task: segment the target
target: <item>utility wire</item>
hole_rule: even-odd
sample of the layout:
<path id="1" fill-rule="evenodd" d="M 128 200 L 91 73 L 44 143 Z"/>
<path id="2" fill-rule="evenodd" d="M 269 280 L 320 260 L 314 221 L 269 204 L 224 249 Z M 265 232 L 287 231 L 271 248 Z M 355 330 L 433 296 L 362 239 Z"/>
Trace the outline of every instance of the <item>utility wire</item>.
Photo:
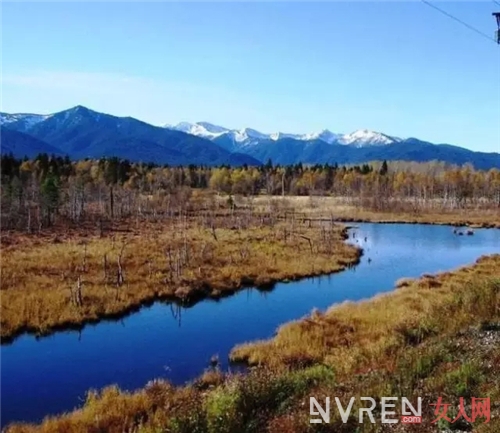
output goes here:
<path id="1" fill-rule="evenodd" d="M 436 6 L 425 0 L 421 0 L 423 3 L 435 9 L 441 13 L 456 21 L 485 38 L 496 43 L 498 42 L 493 38 L 484 33 L 456 17 Z"/>
<path id="2" fill-rule="evenodd" d="M 492 2 L 500 6 L 500 2 L 496 1 L 497 0 L 492 0 Z"/>

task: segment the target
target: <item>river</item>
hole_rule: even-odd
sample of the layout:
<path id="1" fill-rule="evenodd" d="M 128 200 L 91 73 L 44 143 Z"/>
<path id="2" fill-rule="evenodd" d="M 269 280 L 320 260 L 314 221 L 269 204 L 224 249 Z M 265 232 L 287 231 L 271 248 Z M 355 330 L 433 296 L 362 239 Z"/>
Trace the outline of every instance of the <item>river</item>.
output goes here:
<path id="1" fill-rule="evenodd" d="M 1 346 L 1 414 L 2 426 L 14 421 L 40 421 L 44 416 L 68 411 L 81 405 L 89 388 L 98 389 L 111 384 L 118 384 L 122 389 L 132 390 L 144 386 L 149 380 L 162 377 L 178 384 L 184 383 L 198 376 L 208 367 L 211 356 L 218 354 L 223 368 L 229 368 L 227 356 L 232 347 L 243 342 L 272 337 L 279 325 L 304 316 L 314 308 L 323 309 L 345 300 L 360 300 L 394 289 L 395 281 L 402 277 L 417 277 L 423 274 L 449 270 L 472 263 L 483 254 L 500 253 L 500 229 L 476 229 L 473 236 L 456 236 L 450 226 L 360 223 L 350 232 L 356 235 L 348 240 L 364 248 L 364 254 L 359 265 L 340 273 L 288 283 L 280 283 L 271 291 L 264 292 L 254 289 L 247 289 L 220 301 L 203 301 L 191 308 L 181 309 L 159 302 L 119 321 L 109 321 L 87 326 L 80 332 L 61 332 L 39 339 L 30 335 L 23 335 L 10 344 Z"/>

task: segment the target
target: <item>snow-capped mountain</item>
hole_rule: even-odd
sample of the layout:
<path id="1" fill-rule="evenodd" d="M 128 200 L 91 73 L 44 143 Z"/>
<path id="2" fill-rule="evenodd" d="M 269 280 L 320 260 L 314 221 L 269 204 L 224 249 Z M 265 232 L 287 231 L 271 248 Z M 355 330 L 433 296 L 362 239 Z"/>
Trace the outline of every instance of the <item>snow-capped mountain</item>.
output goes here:
<path id="1" fill-rule="evenodd" d="M 266 134 L 260 132 L 254 129 L 249 128 L 245 128 L 241 130 L 231 131 L 232 136 L 233 136 L 235 141 L 239 143 L 245 143 L 247 144 L 252 141 L 259 140 L 265 140 L 270 138 L 270 136 Z"/>
<path id="2" fill-rule="evenodd" d="M 356 131 L 350 134 L 343 135 L 338 138 L 338 143 L 346 145 L 353 145 L 357 147 L 371 146 L 376 145 L 384 145 L 393 144 L 401 141 L 401 139 L 394 137 L 392 137 L 382 133 L 371 131 L 365 129 Z"/>
<path id="3" fill-rule="evenodd" d="M 372 161 L 408 161 L 425 162 L 437 160 L 459 165 L 470 163 L 478 169 L 500 168 L 500 153 L 476 152 L 449 144 L 439 145 L 414 138 L 401 139 L 383 133 L 366 130 L 360 130 L 347 134 L 337 134 L 327 130 L 305 134 L 281 133 L 266 134 L 251 128 L 229 129 L 206 122 L 190 123 L 185 122 L 174 126 L 157 127 L 130 117 L 119 117 L 95 111 L 82 106 L 77 106 L 51 115 L 0 113 L 0 154 L 11 153 L 18 157 L 33 157 L 40 153 L 67 155 L 72 159 L 95 158 L 114 156 L 135 161 L 174 165 L 198 164 L 203 165 L 260 165 L 270 160 L 275 164 L 286 165 L 303 164 L 359 164 Z"/>
<path id="4" fill-rule="evenodd" d="M 229 129 L 207 122 L 198 122 L 198 125 L 201 127 L 205 128 L 208 132 L 216 134 L 221 133 L 227 132 L 228 130 Z"/>
<path id="5" fill-rule="evenodd" d="M 212 140 L 225 136 L 229 141 L 233 143 L 236 148 L 239 145 L 247 145 L 258 140 L 265 140 L 270 139 L 270 136 L 250 128 L 246 128 L 238 130 L 233 130 L 206 122 L 188 123 L 190 122 L 182 122 L 175 125 L 165 125 L 164 127 L 168 129 L 175 130 L 187 133 Z"/>
<path id="6" fill-rule="evenodd" d="M 22 157 L 27 156 L 33 157 L 40 153 L 67 155 L 73 159 L 96 158 L 114 156 L 134 161 L 153 162 L 162 164 L 177 165 L 199 164 L 204 165 L 216 165 L 226 164 L 240 166 L 244 164 L 257 165 L 261 162 L 250 156 L 231 152 L 218 145 L 213 141 L 192 135 L 155 126 L 130 117 L 119 117 L 95 111 L 82 106 L 78 106 L 47 116 L 32 117 L 22 114 L 2 115 L 0 152 Z M 26 128 L 27 123 L 32 125 Z"/>
<path id="7" fill-rule="evenodd" d="M 301 135 L 299 139 L 308 141 L 311 140 L 321 140 L 329 144 L 332 144 L 338 141 L 342 136 L 341 134 L 337 134 L 333 133 L 327 129 L 325 129 L 321 131 L 316 133 L 305 134 Z"/>
<path id="8" fill-rule="evenodd" d="M 11 126 L 15 125 L 17 130 L 26 130 L 30 128 L 38 123 L 44 121 L 52 115 L 46 115 L 23 113 L 10 114 L 6 113 L 0 113 L 0 125 L 6 126 L 10 125 Z"/>
<path id="9" fill-rule="evenodd" d="M 176 125 L 170 125 L 168 124 L 164 126 L 167 129 L 175 130 L 183 132 L 205 138 L 213 139 L 221 135 L 230 131 L 229 129 L 225 128 L 206 122 L 188 123 L 190 122 L 182 122 Z"/>
<path id="10" fill-rule="evenodd" d="M 350 145 L 358 147 L 393 144 L 402 140 L 382 133 L 366 130 L 359 130 L 349 134 L 342 134 L 334 133 L 326 129 L 319 132 L 300 134 L 278 132 L 266 134 L 250 128 L 239 129 L 241 130 L 227 128 L 211 124 L 207 122 L 200 122 L 194 123 L 182 122 L 176 125 L 165 125 L 165 128 L 176 130 L 188 133 L 213 140 L 220 139 L 224 136 L 230 142 L 236 147 L 253 145 L 263 140 L 267 140 L 276 141 L 284 139 L 291 139 L 303 141 L 309 141 L 320 140 L 328 144 L 333 144 Z"/>
<path id="11" fill-rule="evenodd" d="M 297 140 L 300 140 L 302 136 L 301 134 L 284 133 L 280 132 L 276 132 L 269 135 L 269 138 L 274 141 L 289 138 Z"/>
<path id="12" fill-rule="evenodd" d="M 332 132 L 327 129 L 318 132 L 303 134 L 297 134 L 277 132 L 269 135 L 270 139 L 274 141 L 289 138 L 296 140 L 306 141 L 317 140 L 321 140 L 329 144 L 332 144 L 337 141 L 341 134 L 336 134 Z"/>

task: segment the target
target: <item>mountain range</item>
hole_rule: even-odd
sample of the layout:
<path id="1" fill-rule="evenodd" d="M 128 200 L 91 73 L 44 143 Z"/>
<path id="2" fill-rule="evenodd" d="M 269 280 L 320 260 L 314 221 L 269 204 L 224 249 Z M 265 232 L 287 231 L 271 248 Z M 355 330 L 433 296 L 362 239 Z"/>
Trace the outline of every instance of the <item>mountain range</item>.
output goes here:
<path id="1" fill-rule="evenodd" d="M 176 125 L 165 125 L 166 128 L 182 131 L 208 139 L 229 150 L 248 154 L 262 161 L 270 160 L 280 164 L 293 164 L 299 162 L 310 164 L 321 163 L 355 164 L 378 160 L 396 161 L 395 160 L 422 162 L 437 160 L 459 165 L 470 163 L 478 169 L 500 168 L 500 153 L 475 152 L 461 147 L 445 144 L 435 144 L 414 138 L 401 138 L 374 131 L 360 130 L 347 134 L 334 133 L 326 129 L 316 133 L 294 134 L 280 132 L 265 134 L 253 129 L 247 128 L 239 130 L 233 130 L 205 122 L 192 123 L 182 122 Z"/>
<path id="2" fill-rule="evenodd" d="M 114 156 L 130 160 L 175 165 L 199 164 L 210 165 L 258 165 L 269 160 L 282 165 L 301 162 L 308 164 L 322 163 L 355 164 L 378 160 L 400 160 L 422 162 L 437 160 L 459 165 L 470 163 L 478 169 L 500 168 L 500 153 L 475 152 L 461 147 L 445 144 L 434 144 L 414 138 L 400 138 L 374 131 L 359 130 L 349 134 L 334 133 L 326 129 L 316 133 L 296 134 L 279 132 L 266 134 L 251 128 L 231 129 L 205 122 L 192 123 L 182 122 L 176 125 L 155 126 L 130 117 L 118 117 L 94 111 L 82 106 L 76 107 L 49 115 L 0 113 L 1 153 L 32 157 L 42 152 L 59 155 L 69 155 L 72 159 L 95 158 Z"/>
<path id="3" fill-rule="evenodd" d="M 308 142 L 316 140 L 320 140 L 329 144 L 340 144 L 361 147 L 375 145 L 383 145 L 390 144 L 402 141 L 401 139 L 376 132 L 365 130 L 356 131 L 350 134 L 340 134 L 334 133 L 326 129 L 316 133 L 300 134 L 285 133 L 279 132 L 266 134 L 250 128 L 246 128 L 239 130 L 233 130 L 205 122 L 192 123 L 186 122 L 182 122 L 176 125 L 165 125 L 165 128 L 181 131 L 216 141 L 224 139 L 234 148 L 240 148 L 255 144 L 263 140 L 269 140 L 276 141 L 284 139 L 291 139 Z"/>
<path id="4" fill-rule="evenodd" d="M 73 159 L 95 158 L 115 156 L 133 161 L 154 162 L 162 164 L 179 165 L 197 164 L 216 165 L 226 164 L 237 165 L 258 165 L 259 161 L 247 155 L 229 151 L 206 139 L 179 131 L 154 126 L 130 117 L 118 117 L 93 111 L 81 105 L 70 109 L 50 115 L 22 114 L 12 114 L 0 113 L 0 123 L 2 130 L 2 154 L 11 152 L 16 156 L 34 156 L 41 152 L 69 155 Z"/>

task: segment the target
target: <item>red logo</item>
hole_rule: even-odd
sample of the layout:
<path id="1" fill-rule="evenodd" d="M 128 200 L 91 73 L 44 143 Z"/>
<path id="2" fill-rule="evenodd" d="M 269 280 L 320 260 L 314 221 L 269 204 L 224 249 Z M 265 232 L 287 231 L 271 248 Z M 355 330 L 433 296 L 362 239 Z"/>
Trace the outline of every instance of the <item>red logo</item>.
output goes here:
<path id="1" fill-rule="evenodd" d="M 463 418 L 471 423 L 475 422 L 478 417 L 484 418 L 484 423 L 488 423 L 490 420 L 490 398 L 472 398 L 471 407 L 472 415 L 468 416 L 465 405 L 465 401 L 463 397 L 460 397 L 459 410 L 458 414 L 453 420 L 446 415 L 451 404 L 442 402 L 442 398 L 441 395 L 438 399 L 437 403 L 432 403 L 431 406 L 436 406 L 434 413 L 437 417 L 432 423 L 436 423 L 438 420 L 443 419 L 451 423 L 454 423 L 461 418 Z"/>

